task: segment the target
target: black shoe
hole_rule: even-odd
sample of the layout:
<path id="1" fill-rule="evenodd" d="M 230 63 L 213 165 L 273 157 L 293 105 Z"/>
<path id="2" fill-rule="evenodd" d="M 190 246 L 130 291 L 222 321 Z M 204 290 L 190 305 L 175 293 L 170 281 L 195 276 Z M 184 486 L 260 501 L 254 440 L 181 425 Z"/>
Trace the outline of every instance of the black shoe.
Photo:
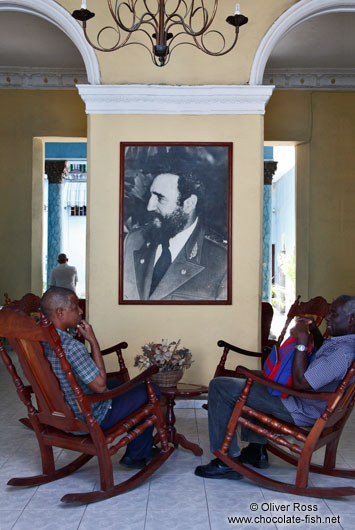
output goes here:
<path id="1" fill-rule="evenodd" d="M 134 459 L 125 454 L 120 461 L 120 464 L 124 465 L 126 467 L 136 469 L 140 469 L 144 468 L 147 462 L 147 458 L 139 459 Z"/>
<path id="2" fill-rule="evenodd" d="M 129 468 L 137 469 L 141 469 L 145 467 L 156 455 L 160 453 L 160 449 L 156 447 L 152 447 L 151 453 L 147 458 L 139 459 L 134 459 L 127 455 L 127 451 L 120 461 L 120 465 L 121 464 Z"/>
<path id="3" fill-rule="evenodd" d="M 218 458 L 212 460 L 209 464 L 196 467 L 195 471 L 195 475 L 205 478 L 218 479 L 223 479 L 238 480 L 242 478 L 242 475 L 235 471 Z"/>
<path id="4" fill-rule="evenodd" d="M 249 464 L 256 468 L 264 469 L 269 466 L 268 457 L 265 445 L 261 444 L 254 443 L 250 443 L 249 445 L 242 450 L 238 458 L 238 462 Z"/>

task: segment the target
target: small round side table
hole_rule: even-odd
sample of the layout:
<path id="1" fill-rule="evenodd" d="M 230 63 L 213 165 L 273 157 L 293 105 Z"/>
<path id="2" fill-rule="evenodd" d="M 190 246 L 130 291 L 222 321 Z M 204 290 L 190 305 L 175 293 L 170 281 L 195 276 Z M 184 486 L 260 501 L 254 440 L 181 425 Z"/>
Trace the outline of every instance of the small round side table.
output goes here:
<path id="1" fill-rule="evenodd" d="M 193 452 L 197 456 L 203 455 L 203 451 L 200 446 L 192 442 L 188 441 L 184 435 L 176 431 L 175 424 L 176 418 L 174 413 L 175 397 L 188 398 L 199 396 L 208 393 L 208 387 L 206 386 L 186 383 L 179 383 L 174 387 L 160 387 L 161 393 L 164 397 L 166 401 L 167 408 L 165 420 L 166 420 L 166 429 L 168 442 L 174 443 L 175 447 L 179 445 Z"/>

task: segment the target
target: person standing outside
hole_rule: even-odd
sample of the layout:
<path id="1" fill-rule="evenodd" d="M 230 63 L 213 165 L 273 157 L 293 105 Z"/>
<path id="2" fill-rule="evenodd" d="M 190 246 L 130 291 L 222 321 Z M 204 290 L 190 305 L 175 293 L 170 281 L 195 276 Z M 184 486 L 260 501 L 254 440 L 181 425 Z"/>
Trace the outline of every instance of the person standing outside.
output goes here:
<path id="1" fill-rule="evenodd" d="M 68 265 L 68 259 L 65 253 L 60 253 L 57 260 L 59 265 L 52 270 L 50 278 L 50 287 L 61 287 L 69 289 L 76 293 L 76 287 L 78 280 L 77 270 L 76 267 Z"/>

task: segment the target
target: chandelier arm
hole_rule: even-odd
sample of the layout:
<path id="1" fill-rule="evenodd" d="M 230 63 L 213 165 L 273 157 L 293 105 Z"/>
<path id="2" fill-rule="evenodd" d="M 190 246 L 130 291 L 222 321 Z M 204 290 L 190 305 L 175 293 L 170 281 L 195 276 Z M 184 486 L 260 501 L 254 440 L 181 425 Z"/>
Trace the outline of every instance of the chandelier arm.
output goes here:
<path id="1" fill-rule="evenodd" d="M 184 33 L 185 33 L 190 36 L 199 36 L 203 34 L 204 30 L 204 29 L 200 30 L 200 31 L 195 33 L 189 26 L 187 26 L 182 16 L 177 14 L 173 15 L 173 16 L 178 18 L 180 20 L 175 20 L 171 17 L 171 23 L 167 26 L 166 31 L 170 32 L 174 26 L 182 26 L 184 29 Z"/>
<path id="2" fill-rule="evenodd" d="M 151 57 L 153 63 L 157 66 L 164 66 L 156 62 L 156 59 L 154 55 L 149 47 L 143 43 L 139 42 L 130 42 L 126 44 L 128 45 L 126 46 L 135 45 L 139 45 L 145 48 L 148 52 Z M 108 50 L 102 50 L 105 51 L 110 51 Z M 168 61 L 165 63 L 164 63 L 165 65 Z"/>
<path id="3" fill-rule="evenodd" d="M 156 22 L 156 19 L 154 15 L 148 11 L 148 12 L 139 17 L 135 14 L 135 5 L 137 1 L 130 0 L 130 3 L 126 2 L 121 2 L 117 9 L 117 4 L 118 0 L 116 0 L 116 9 L 113 8 L 112 4 L 112 0 L 107 0 L 110 12 L 115 22 L 120 29 L 129 33 L 133 33 L 134 31 L 138 31 L 143 23 L 149 23 L 149 21 L 143 19 L 147 15 Z M 122 21 L 121 17 L 119 15 L 119 11 L 122 7 L 126 7 L 132 14 L 132 23 L 131 27 L 127 27 Z M 139 20 L 136 22 L 134 21 Z"/>
<path id="4" fill-rule="evenodd" d="M 151 12 L 147 4 L 147 0 L 143 0 L 143 3 L 145 7 L 147 12 L 151 14 L 157 24 L 157 20 L 156 15 L 157 15 L 159 11 L 159 7 L 157 10 L 155 16 L 152 11 Z M 138 1 L 136 0 L 135 4 Z"/>
<path id="5" fill-rule="evenodd" d="M 166 4 L 164 4 L 164 11 L 167 18 L 171 18 L 174 14 L 176 14 L 180 7 L 181 6 L 183 5 L 185 8 L 185 13 L 184 18 L 187 16 L 189 9 L 187 5 L 185 0 L 177 0 L 176 8 L 169 14 L 167 12 L 166 8 Z"/>
<path id="6" fill-rule="evenodd" d="M 205 33 L 203 32 L 207 31 L 213 22 L 215 18 L 216 13 L 218 4 L 218 0 L 214 0 L 214 5 L 212 13 L 209 20 L 209 17 L 208 12 L 205 6 L 204 1 L 205 0 L 201 0 L 201 6 L 198 6 L 195 10 L 194 7 L 195 2 L 196 1 L 192 0 L 191 9 L 190 19 L 190 23 L 189 25 L 191 29 L 191 31 L 197 35 L 192 29 L 192 20 L 194 15 L 200 10 L 202 10 L 204 14 L 207 13 L 207 24 L 205 24 L 203 28 L 198 34 Z"/>
<path id="7" fill-rule="evenodd" d="M 167 23 L 169 19 L 171 22 L 167 27 L 166 31 L 168 32 L 173 26 L 180 25 L 182 26 L 187 34 L 193 37 L 197 37 L 202 35 L 206 32 L 213 22 L 214 16 L 213 14 L 213 16 L 208 23 L 203 26 L 199 31 L 195 32 L 192 28 L 191 24 L 192 20 L 190 15 L 190 24 L 187 24 L 184 19 L 181 15 L 175 13 L 168 18 Z M 178 18 L 178 20 L 174 20 L 174 18 Z M 197 8 L 201 10 L 201 7 Z"/>
<path id="8" fill-rule="evenodd" d="M 152 46 L 155 44 L 153 39 L 150 33 L 146 30 L 142 28 L 141 28 L 137 31 L 140 31 L 145 34 L 148 38 Z M 142 45 L 147 48 L 148 47 L 144 44 L 139 42 L 132 42 L 129 44 L 134 44 L 136 43 Z M 152 51 L 151 54 L 152 55 L 153 55 Z M 154 26 L 153 27 L 154 29 Z"/>
<path id="9" fill-rule="evenodd" d="M 211 52 L 206 49 L 208 48 L 204 48 L 200 46 L 198 42 L 192 42 L 184 41 L 177 43 L 173 46 L 169 46 L 169 60 L 171 56 L 173 51 L 173 50 L 179 46 L 184 44 L 192 46 L 202 51 L 208 55 L 213 56 L 222 56 L 229 52 L 236 43 L 237 39 L 236 39 L 232 47 L 231 46 L 228 50 L 221 52 Z"/>
<path id="10" fill-rule="evenodd" d="M 224 42 L 224 46 L 220 52 L 212 52 L 207 49 L 203 43 L 203 37 L 201 40 L 201 44 L 194 35 L 192 37 L 195 43 L 196 47 L 205 53 L 211 56 L 222 56 L 226 54 L 232 50 L 235 46 L 237 42 L 239 34 L 239 29 L 240 28 L 236 27 L 235 37 L 233 42 L 230 47 L 225 50 L 224 51 L 225 43 L 225 39 L 221 33 L 217 32 L 221 35 Z"/>
<path id="11" fill-rule="evenodd" d="M 202 29 L 207 29 L 206 24 L 207 26 L 208 20 L 208 12 L 204 6 L 204 4 L 203 0 L 201 2 L 202 5 L 197 7 L 195 10 L 194 5 L 194 0 L 193 0 L 191 4 L 190 12 L 189 16 L 189 20 L 188 24 L 184 21 L 187 27 L 191 28 L 191 32 L 192 30 L 193 20 L 196 14 L 200 11 L 202 11 L 202 16 L 203 22 Z M 207 17 L 206 15 L 207 12 Z"/>
<path id="12" fill-rule="evenodd" d="M 174 44 L 173 43 L 178 37 L 182 36 L 186 37 L 191 35 L 187 35 L 185 31 L 180 31 L 173 36 L 170 41 L 169 48 L 169 54 L 171 54 L 172 50 L 179 46 L 183 44 L 187 44 L 199 49 L 205 53 L 210 54 L 219 54 L 222 52 L 211 52 L 208 50 L 206 46 L 200 44 L 197 39 L 193 39 L 194 41 L 195 42 L 188 41 L 184 41 L 178 42 Z M 223 46 L 222 50 L 223 50 L 225 46 L 225 42 L 226 42 L 224 37 L 221 33 L 220 35 L 223 40 Z M 236 39 L 235 38 L 229 50 L 230 51 L 236 43 Z"/>
<path id="13" fill-rule="evenodd" d="M 107 0 L 110 13 L 117 25 L 126 31 L 128 31 L 127 30 L 124 24 L 123 24 L 119 15 L 119 11 L 121 8 L 125 6 L 132 13 L 133 23 L 131 27 L 134 27 L 134 23 L 135 19 L 140 17 L 136 16 L 135 8 L 137 1 L 138 0 L 129 0 L 129 2 L 121 2 L 118 4 L 119 0 L 115 0 L 115 8 L 113 8 L 112 4 L 112 0 Z"/>
<path id="14" fill-rule="evenodd" d="M 117 0 L 115 0 L 115 8 L 113 8 L 111 0 L 107 0 L 109 10 L 113 19 L 118 26 L 121 24 L 116 16 L 117 4 Z M 128 9 L 133 13 L 132 9 L 131 8 L 127 3 L 128 2 L 124 2 L 124 5 L 127 5 Z M 132 2 L 131 3 L 132 5 Z"/>
<path id="15" fill-rule="evenodd" d="M 107 29 L 112 29 L 116 31 L 112 26 L 106 26 L 101 29 L 98 33 L 97 37 L 96 38 L 98 44 L 96 45 L 94 44 L 88 35 L 87 30 L 85 25 L 83 29 L 85 37 L 89 44 L 96 50 L 104 52 L 108 52 L 115 51 L 121 48 L 127 44 L 131 36 L 130 32 L 121 44 L 119 44 L 120 39 L 120 35 L 117 44 L 110 48 L 106 48 L 102 46 L 99 42 L 100 36 L 103 31 Z M 128 44 L 132 44 L 134 43 L 130 43 Z"/>

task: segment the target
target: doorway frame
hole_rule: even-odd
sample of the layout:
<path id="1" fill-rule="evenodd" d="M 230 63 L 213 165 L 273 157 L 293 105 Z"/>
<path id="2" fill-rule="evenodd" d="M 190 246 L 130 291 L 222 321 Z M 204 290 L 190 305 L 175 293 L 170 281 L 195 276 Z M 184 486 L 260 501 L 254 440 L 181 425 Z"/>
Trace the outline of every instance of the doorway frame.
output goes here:
<path id="1" fill-rule="evenodd" d="M 43 287 L 43 272 L 42 268 L 43 252 L 43 219 L 44 197 L 45 150 L 45 146 L 46 142 L 72 143 L 87 143 L 87 137 L 54 137 L 33 137 L 32 160 L 32 221 L 31 260 L 31 292 L 42 293 Z"/>

